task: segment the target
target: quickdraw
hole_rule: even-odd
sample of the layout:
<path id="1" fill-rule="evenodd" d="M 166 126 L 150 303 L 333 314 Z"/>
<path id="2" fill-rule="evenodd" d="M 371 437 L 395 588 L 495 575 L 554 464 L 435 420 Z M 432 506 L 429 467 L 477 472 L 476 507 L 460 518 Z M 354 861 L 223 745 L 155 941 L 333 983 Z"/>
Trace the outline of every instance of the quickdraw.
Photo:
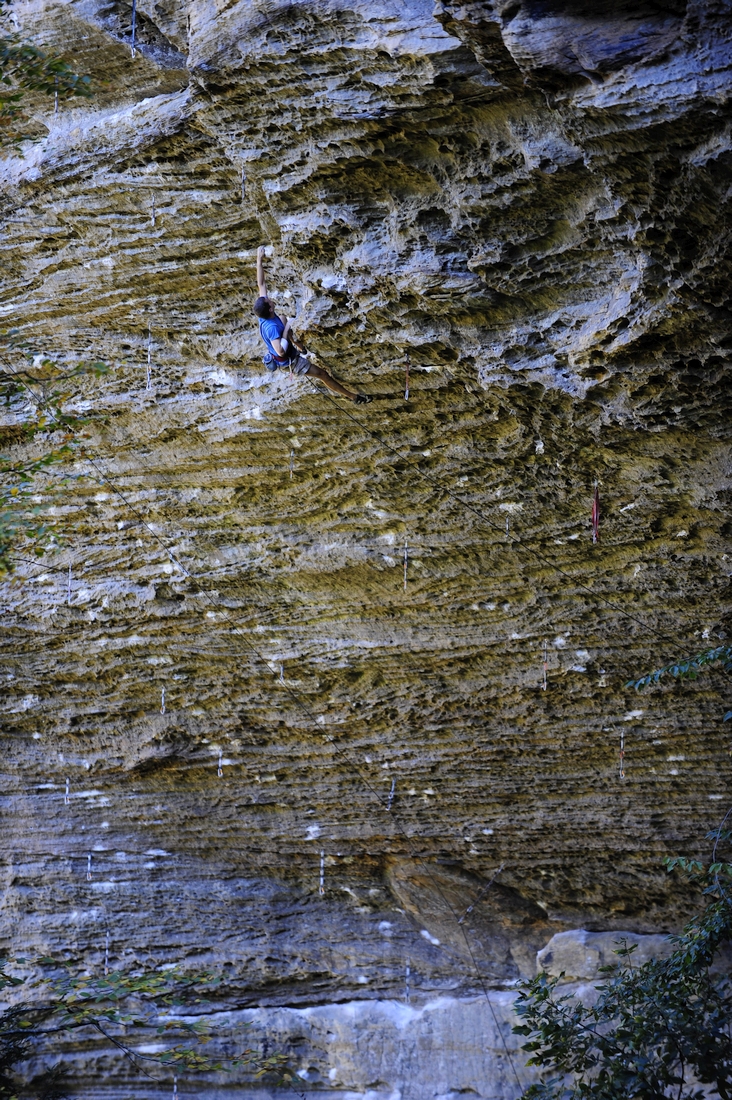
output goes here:
<path id="1" fill-rule="evenodd" d="M 136 33 L 136 0 L 132 0 L 132 11 L 131 34 L 131 57 L 134 59 L 136 55 L 135 43 Z"/>
<path id="2" fill-rule="evenodd" d="M 592 543 L 596 545 L 599 541 L 600 503 L 598 484 L 595 482 L 592 510 Z"/>

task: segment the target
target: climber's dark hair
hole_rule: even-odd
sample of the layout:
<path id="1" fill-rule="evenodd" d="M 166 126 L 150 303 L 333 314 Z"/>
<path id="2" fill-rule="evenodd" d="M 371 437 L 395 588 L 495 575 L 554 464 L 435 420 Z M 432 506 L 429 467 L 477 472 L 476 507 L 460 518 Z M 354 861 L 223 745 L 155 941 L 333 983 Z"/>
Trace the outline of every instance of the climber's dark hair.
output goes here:
<path id="1" fill-rule="evenodd" d="M 254 313 L 261 318 L 268 318 L 271 314 L 271 305 L 269 301 L 266 297 L 261 296 L 256 299 L 254 306 Z"/>

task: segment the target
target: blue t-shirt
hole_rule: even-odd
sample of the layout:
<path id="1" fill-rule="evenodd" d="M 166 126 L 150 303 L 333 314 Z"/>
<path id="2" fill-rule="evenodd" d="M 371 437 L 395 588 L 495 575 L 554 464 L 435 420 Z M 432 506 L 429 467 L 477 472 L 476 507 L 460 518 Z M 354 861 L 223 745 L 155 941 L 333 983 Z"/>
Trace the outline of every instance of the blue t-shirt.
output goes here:
<path id="1" fill-rule="evenodd" d="M 281 356 L 275 350 L 271 340 L 277 339 L 280 340 L 285 328 L 283 321 L 276 315 L 271 317 L 260 319 L 259 324 L 260 333 L 264 342 L 272 355 L 278 362 L 282 363 L 287 362 L 287 356 Z"/>

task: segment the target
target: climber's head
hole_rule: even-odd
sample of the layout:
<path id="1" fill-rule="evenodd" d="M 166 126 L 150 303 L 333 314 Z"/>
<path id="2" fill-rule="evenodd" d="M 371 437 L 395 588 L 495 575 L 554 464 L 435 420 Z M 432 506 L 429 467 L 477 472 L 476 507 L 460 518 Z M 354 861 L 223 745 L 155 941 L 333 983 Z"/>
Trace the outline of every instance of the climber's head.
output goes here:
<path id="1" fill-rule="evenodd" d="M 265 319 L 270 317 L 272 313 L 272 308 L 268 298 L 261 296 L 256 299 L 254 306 L 254 313 L 260 318 Z"/>

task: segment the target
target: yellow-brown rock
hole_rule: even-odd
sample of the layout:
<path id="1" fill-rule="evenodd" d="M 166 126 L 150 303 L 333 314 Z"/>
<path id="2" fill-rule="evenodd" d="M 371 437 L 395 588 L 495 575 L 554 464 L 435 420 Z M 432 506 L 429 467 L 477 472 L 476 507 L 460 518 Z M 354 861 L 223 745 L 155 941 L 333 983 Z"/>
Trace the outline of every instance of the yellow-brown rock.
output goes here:
<path id="1" fill-rule="evenodd" d="M 101 358 L 113 368 L 103 380 L 85 382 L 68 407 L 95 413 L 86 457 L 76 456 L 64 491 L 40 490 L 63 534 L 56 553 L 17 569 L 2 589 L 3 943 L 100 967 L 107 929 L 113 964 L 211 966 L 226 975 L 218 1022 L 255 1021 L 257 1037 L 290 1053 L 318 1096 L 339 1093 L 373 1100 L 516 1096 L 509 1060 L 512 986 L 554 935 L 570 931 L 658 933 L 678 929 L 695 902 L 662 868 L 664 855 L 699 852 L 729 800 L 728 682 L 720 672 L 637 697 L 626 680 L 727 638 L 729 571 L 730 8 L 725 2 L 570 4 L 529 0 L 300 0 L 137 0 L 136 57 L 131 57 L 129 2 L 14 0 L 20 31 L 64 51 L 97 82 L 93 101 L 33 108 L 46 137 L 2 161 L 2 323 L 60 362 Z M 321 365 L 375 400 L 364 408 L 329 396 L 305 379 L 266 373 L 254 315 L 255 248 L 269 243 L 268 284 Z M 102 1046 L 74 1051 L 74 1095 L 110 1099 L 169 1095 L 169 1085 L 147 1086 Z M 179 1096 L 216 1098 L 243 1093 L 227 1079 L 179 1080 Z M 591 539 L 594 484 L 601 501 L 600 542 Z M 21 406 L 2 409 L 4 427 L 22 420 Z"/>

